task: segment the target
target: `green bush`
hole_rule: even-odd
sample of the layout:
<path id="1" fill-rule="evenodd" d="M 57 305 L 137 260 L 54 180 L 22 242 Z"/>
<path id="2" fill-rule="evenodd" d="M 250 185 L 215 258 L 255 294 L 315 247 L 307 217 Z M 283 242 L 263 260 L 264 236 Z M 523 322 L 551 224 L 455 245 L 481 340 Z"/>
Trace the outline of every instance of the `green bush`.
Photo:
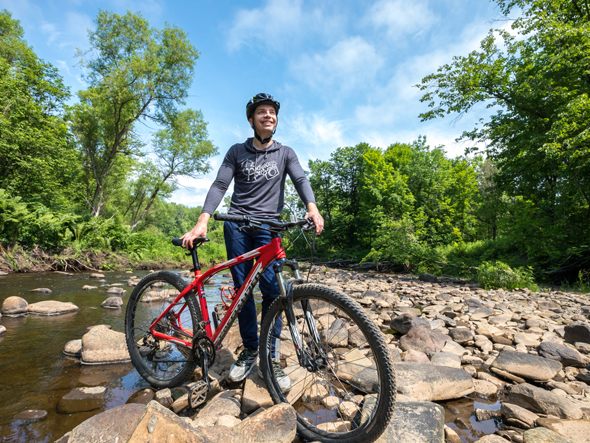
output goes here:
<path id="1" fill-rule="evenodd" d="M 512 268 L 508 265 L 500 261 L 490 262 L 484 261 L 479 267 L 477 274 L 477 279 L 480 286 L 486 289 L 495 289 L 502 288 L 507 290 L 511 290 L 517 288 L 528 288 L 534 291 L 538 291 L 538 287 L 534 281 L 534 276 L 531 267 Z"/>

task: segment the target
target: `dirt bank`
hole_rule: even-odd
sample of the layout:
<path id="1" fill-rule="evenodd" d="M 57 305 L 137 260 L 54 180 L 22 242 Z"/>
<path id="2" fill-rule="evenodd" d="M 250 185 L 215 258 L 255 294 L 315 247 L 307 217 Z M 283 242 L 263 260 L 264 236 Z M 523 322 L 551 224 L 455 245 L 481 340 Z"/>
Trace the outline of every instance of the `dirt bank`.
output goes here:
<path id="1" fill-rule="evenodd" d="M 80 251 L 72 248 L 68 248 L 60 252 L 47 251 L 37 247 L 30 249 L 23 249 L 20 245 L 10 246 L 0 243 L 0 271 L 9 272 L 79 271 L 97 270 L 146 269 L 158 269 L 183 267 L 182 264 L 170 259 L 162 259 L 137 261 L 131 259 L 124 253 L 97 251 Z"/>

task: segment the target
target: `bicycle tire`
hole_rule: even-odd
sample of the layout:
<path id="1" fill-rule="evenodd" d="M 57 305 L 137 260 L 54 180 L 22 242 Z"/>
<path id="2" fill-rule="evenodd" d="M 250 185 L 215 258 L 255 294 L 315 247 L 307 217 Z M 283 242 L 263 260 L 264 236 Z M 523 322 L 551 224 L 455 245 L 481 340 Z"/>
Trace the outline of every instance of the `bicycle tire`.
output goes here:
<path id="1" fill-rule="evenodd" d="M 281 351 L 280 358 L 285 360 L 281 365 L 293 383 L 292 389 L 284 394 L 281 390 L 277 376 L 271 368 L 273 358 L 272 349 L 273 329 L 278 318 L 282 317 L 283 325 L 287 324 L 282 301 L 278 299 L 271 305 L 261 327 L 260 365 L 269 392 L 275 404 L 286 402 L 294 405 L 297 414 L 298 432 L 305 439 L 327 443 L 372 443 L 380 437 L 390 422 L 395 405 L 396 387 L 395 372 L 382 336 L 357 303 L 340 293 L 318 285 L 306 284 L 293 287 L 293 304 L 295 315 L 304 321 L 298 321 L 298 329 L 303 341 L 305 352 L 327 363 L 326 368 L 311 372 L 304 367 L 300 366 L 293 348 L 290 356 Z M 317 325 L 320 329 L 321 346 L 314 345 L 305 320 L 302 300 L 309 302 Z M 341 330 L 331 335 L 332 328 L 344 327 L 348 324 L 353 332 L 348 331 L 346 346 Z M 283 328 L 281 343 L 293 343 L 288 328 Z M 316 397 L 321 395 L 319 385 L 326 387 L 327 396 L 320 400 Z M 335 412 L 328 411 L 327 406 L 334 407 L 337 401 L 338 405 Z M 342 405 L 352 399 L 353 408 L 348 404 L 345 409 Z M 368 380 L 361 380 L 358 374 L 365 374 Z M 364 388 L 365 393 L 361 402 L 360 394 Z M 362 359 L 356 351 L 366 354 Z M 323 409 L 316 409 L 319 405 L 327 407 Z M 313 353 L 313 346 L 320 351 Z M 374 379 L 378 383 L 375 389 Z"/>
<path id="2" fill-rule="evenodd" d="M 138 283 L 130 296 L 126 311 L 125 322 L 126 343 L 132 363 L 142 377 L 152 386 L 159 389 L 174 387 L 179 385 L 186 381 L 193 372 L 198 364 L 191 349 L 179 345 L 173 341 L 155 339 L 147 329 L 169 305 L 170 300 L 187 287 L 188 283 L 177 274 L 165 271 L 148 274 Z M 183 297 L 170 312 L 180 313 L 181 325 L 193 334 L 202 317 L 196 298 L 192 292 Z M 179 329 L 174 321 L 168 316 L 162 318 L 156 327 L 168 335 L 181 337 L 189 341 L 190 337 Z M 186 308 L 182 309 L 185 303 L 188 308 L 188 314 Z"/>

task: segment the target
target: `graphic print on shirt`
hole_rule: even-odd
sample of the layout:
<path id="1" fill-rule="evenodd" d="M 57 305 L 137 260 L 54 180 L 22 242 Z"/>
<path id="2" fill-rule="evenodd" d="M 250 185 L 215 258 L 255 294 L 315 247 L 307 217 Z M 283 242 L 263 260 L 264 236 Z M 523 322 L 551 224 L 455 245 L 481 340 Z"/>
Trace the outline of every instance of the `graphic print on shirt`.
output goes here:
<path id="1" fill-rule="evenodd" d="M 247 182 L 252 182 L 256 181 L 260 177 L 266 177 L 267 181 L 279 175 L 279 171 L 277 163 L 274 160 L 265 162 L 257 166 L 252 160 L 247 160 L 242 163 L 243 170 L 247 177 Z"/>

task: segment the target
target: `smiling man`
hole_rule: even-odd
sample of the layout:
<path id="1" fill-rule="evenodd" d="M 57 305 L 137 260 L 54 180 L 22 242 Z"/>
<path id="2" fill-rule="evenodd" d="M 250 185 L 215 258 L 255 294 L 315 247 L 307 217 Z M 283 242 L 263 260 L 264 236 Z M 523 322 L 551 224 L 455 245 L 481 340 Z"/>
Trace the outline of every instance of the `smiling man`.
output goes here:
<path id="1" fill-rule="evenodd" d="M 278 220 L 283 208 L 285 183 L 288 174 L 308 211 L 305 217 L 313 220 L 318 235 L 323 230 L 324 222 L 317 208 L 311 187 L 293 149 L 272 139 L 277 127 L 280 103 L 268 94 L 260 93 L 251 98 L 246 105 L 246 116 L 254 132 L 254 137 L 235 145 L 230 148 L 208 193 L 201 214 L 195 227 L 183 236 L 183 245 L 191 246 L 194 239 L 206 236 L 208 221 L 218 206 L 233 179 L 234 189 L 228 214 L 241 215 Z M 234 381 L 244 380 L 258 360 L 258 344 L 257 317 L 255 304 L 252 293 L 238 316 L 239 326 L 244 348 L 237 361 L 230 369 L 229 378 Z M 239 223 L 224 222 L 224 235 L 228 260 L 270 243 L 270 233 L 263 231 L 255 232 L 239 231 Z M 280 292 L 274 272 L 269 267 L 261 278 L 259 284 L 262 294 L 262 319 Z M 235 288 L 240 288 L 252 267 L 253 261 L 230 267 Z M 282 390 L 286 392 L 291 386 L 289 378 L 280 367 L 277 358 L 273 367 Z M 280 325 L 278 321 L 275 337 L 280 336 Z"/>

